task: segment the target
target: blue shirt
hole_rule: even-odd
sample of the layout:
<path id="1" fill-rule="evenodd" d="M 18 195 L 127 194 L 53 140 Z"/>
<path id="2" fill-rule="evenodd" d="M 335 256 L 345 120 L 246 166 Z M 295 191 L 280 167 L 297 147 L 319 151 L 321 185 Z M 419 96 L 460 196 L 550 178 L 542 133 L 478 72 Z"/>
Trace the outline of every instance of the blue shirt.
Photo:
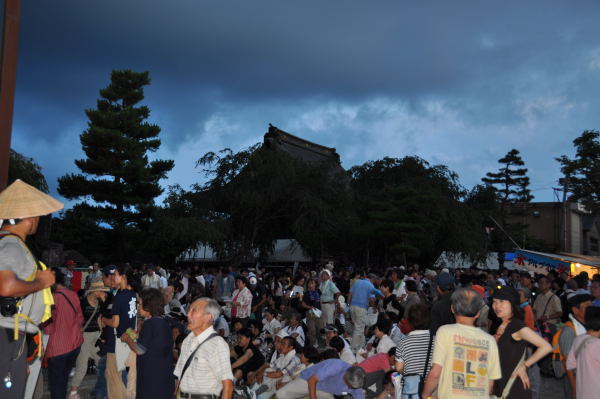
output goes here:
<path id="1" fill-rule="evenodd" d="M 340 395 L 344 393 L 349 393 L 356 399 L 364 399 L 363 393 L 362 389 L 351 389 L 344 381 L 344 375 L 347 369 L 352 366 L 347 363 L 339 359 L 327 359 L 316 364 L 306 369 L 300 374 L 300 378 L 308 381 L 313 375 L 316 375 L 318 380 L 317 385 L 317 390 L 336 395 Z"/>
<path id="2" fill-rule="evenodd" d="M 117 315 L 119 316 L 119 324 L 116 329 L 110 329 L 108 330 L 107 339 L 107 352 L 114 353 L 115 351 L 115 330 L 116 330 L 116 337 L 120 337 L 128 328 L 135 329 L 136 327 L 137 305 L 137 300 L 135 292 L 130 290 L 119 290 L 115 296 L 112 303 L 112 316 Z"/>
<path id="3" fill-rule="evenodd" d="M 600 299 L 596 299 L 598 300 L 593 301 L 592 305 L 595 306 L 600 307 Z"/>
<path id="4" fill-rule="evenodd" d="M 367 309 L 369 305 L 369 299 L 377 295 L 383 297 L 383 294 L 377 289 L 374 286 L 368 279 L 362 279 L 355 282 L 350 291 L 352 295 L 351 302 L 350 306 L 356 306 L 361 307 Z"/>

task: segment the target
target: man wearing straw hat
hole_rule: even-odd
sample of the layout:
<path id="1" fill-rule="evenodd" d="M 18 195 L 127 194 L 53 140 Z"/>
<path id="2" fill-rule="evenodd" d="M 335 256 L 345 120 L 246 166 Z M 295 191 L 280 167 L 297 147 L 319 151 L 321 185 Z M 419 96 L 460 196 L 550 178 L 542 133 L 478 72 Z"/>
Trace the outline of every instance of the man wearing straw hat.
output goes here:
<path id="1" fill-rule="evenodd" d="M 55 278 L 51 270 L 40 270 L 42 267 L 25 244 L 26 237 L 36 232 L 40 217 L 62 209 L 63 204 L 20 180 L 17 180 L 0 193 L 0 336 L 0 397 L 4 399 L 23 398 L 26 382 L 26 361 L 28 349 L 26 335 L 32 336 L 39 331 L 37 326 L 47 315 L 43 290 L 54 284 Z"/>

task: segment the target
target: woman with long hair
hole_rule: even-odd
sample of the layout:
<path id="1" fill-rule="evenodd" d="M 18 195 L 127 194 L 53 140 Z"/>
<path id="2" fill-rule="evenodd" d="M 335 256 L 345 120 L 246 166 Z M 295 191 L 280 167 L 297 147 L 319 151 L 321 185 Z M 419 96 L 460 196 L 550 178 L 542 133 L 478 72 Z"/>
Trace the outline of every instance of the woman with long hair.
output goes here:
<path id="1" fill-rule="evenodd" d="M 502 378 L 495 381 L 493 391 L 494 395 L 508 399 L 528 399 L 532 397 L 527 369 L 551 352 L 552 348 L 542 337 L 525 325 L 520 305 L 519 294 L 514 288 L 504 286 L 494 291 L 492 306 L 496 316 L 502 321 L 494 335 L 498 345 L 502 374 Z M 529 343 L 537 348 L 532 355 L 527 358 L 527 349 Z"/>

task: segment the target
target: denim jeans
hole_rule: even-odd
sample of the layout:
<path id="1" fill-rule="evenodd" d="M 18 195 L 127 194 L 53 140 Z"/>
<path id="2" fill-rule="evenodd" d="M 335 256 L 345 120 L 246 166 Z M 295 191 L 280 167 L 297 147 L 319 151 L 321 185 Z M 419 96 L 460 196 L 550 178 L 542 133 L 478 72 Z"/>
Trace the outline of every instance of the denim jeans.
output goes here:
<path id="1" fill-rule="evenodd" d="M 67 396 L 68 382 L 70 372 L 73 368 L 80 350 L 79 347 L 74 350 L 65 354 L 52 357 L 48 359 L 48 374 L 50 393 L 51 399 L 63 399 Z"/>
<path id="2" fill-rule="evenodd" d="M 106 380 L 105 376 L 106 364 L 106 356 L 102 356 L 99 360 L 96 368 L 97 374 L 97 379 L 96 384 L 94 390 L 95 397 L 98 399 L 102 399 L 106 398 L 108 394 L 107 391 Z"/>

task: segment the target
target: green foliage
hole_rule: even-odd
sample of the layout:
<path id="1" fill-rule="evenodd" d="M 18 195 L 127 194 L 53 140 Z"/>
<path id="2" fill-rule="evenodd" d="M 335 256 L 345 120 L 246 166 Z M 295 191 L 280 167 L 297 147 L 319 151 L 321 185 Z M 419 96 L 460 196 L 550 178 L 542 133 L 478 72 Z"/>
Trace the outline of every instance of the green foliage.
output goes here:
<path id="1" fill-rule="evenodd" d="M 344 220 L 348 218 L 348 213 L 344 211 L 349 203 L 345 175 L 337 172 L 333 162 L 307 163 L 282 151 L 263 147 L 258 144 L 235 154 L 229 148 L 216 153 L 211 152 L 204 155 L 198 162 L 210 180 L 204 185 L 195 187 L 195 195 L 205 200 L 207 207 L 213 211 L 213 221 L 219 220 L 221 231 L 225 239 L 210 243 L 220 255 L 238 264 L 257 251 L 262 258 L 272 252 L 274 239 L 295 237 L 306 251 L 315 258 L 322 256 L 329 240 L 336 235 L 336 231 L 344 226 Z"/>
<path id="2" fill-rule="evenodd" d="M 599 138 L 600 134 L 598 131 L 584 131 L 580 137 L 576 138 L 573 142 L 576 152 L 575 158 L 571 159 L 564 155 L 555 159 L 561 164 L 561 170 L 564 176 L 561 180 L 561 183 L 566 186 L 570 194 L 570 199 L 582 203 L 585 207 L 596 215 L 600 213 L 600 142 Z"/>
<path id="3" fill-rule="evenodd" d="M 482 180 L 485 184 L 493 186 L 497 192 L 499 199 L 501 203 L 507 203 L 530 202 L 533 198 L 529 189 L 529 177 L 526 176 L 528 169 L 519 167 L 525 165 L 518 150 L 512 149 L 502 158 L 497 161 L 502 165 L 497 173 L 488 172 Z"/>
<path id="4" fill-rule="evenodd" d="M 458 183 L 457 175 L 444 166 L 431 166 L 425 161 L 417 157 L 406 157 L 401 159 L 386 158 L 351 168 L 352 184 L 356 198 L 355 204 L 360 220 L 357 233 L 361 238 L 363 257 L 365 263 L 389 265 L 414 261 L 432 262 L 443 250 L 453 250 L 471 253 L 482 247 L 484 237 L 478 233 L 477 221 L 462 201 L 465 192 Z"/>
<path id="5" fill-rule="evenodd" d="M 486 221 L 486 226 L 490 232 L 489 236 L 490 250 L 498 252 L 500 268 L 504 265 L 504 252 L 514 249 L 514 245 L 507 235 L 513 239 L 525 243 L 527 239 L 526 231 L 527 225 L 521 222 L 522 217 L 527 211 L 527 205 L 533 198 L 528 187 L 530 182 L 527 176 L 527 169 L 522 167 L 524 163 L 518 150 L 512 149 L 502 158 L 497 161 L 502 165 L 496 173 L 488 172 L 482 180 L 486 185 L 488 190 L 493 190 L 496 196 L 497 206 L 492 206 L 491 192 L 481 192 L 487 206 L 488 218 L 499 223 L 500 227 Z"/>
<path id="6" fill-rule="evenodd" d="M 28 158 L 17 152 L 11 149 L 10 154 L 8 177 L 8 183 L 9 185 L 17 179 L 20 179 L 25 182 L 44 192 L 48 193 L 48 185 L 40 167 L 32 158 Z"/>
<path id="7" fill-rule="evenodd" d="M 79 136 L 86 158 L 74 161 L 82 174 L 68 174 L 60 178 L 58 190 L 60 194 L 69 199 L 82 200 L 75 207 L 74 217 L 81 215 L 92 220 L 99 226 L 103 226 L 104 235 L 110 244 L 112 254 L 122 259 L 133 254 L 143 242 L 142 233 L 149 225 L 154 207 L 154 199 L 163 192 L 158 182 L 173 168 L 174 163 L 170 160 L 148 160 L 148 152 L 155 152 L 161 143 L 158 137 L 160 130 L 158 126 L 147 122 L 150 112 L 149 107 L 137 105 L 144 97 L 143 87 L 151 83 L 148 72 L 139 73 L 128 70 L 120 71 L 116 70 L 111 73 L 111 84 L 100 91 L 100 98 L 97 102 L 97 108 L 85 110 L 89 120 L 87 129 Z"/>

